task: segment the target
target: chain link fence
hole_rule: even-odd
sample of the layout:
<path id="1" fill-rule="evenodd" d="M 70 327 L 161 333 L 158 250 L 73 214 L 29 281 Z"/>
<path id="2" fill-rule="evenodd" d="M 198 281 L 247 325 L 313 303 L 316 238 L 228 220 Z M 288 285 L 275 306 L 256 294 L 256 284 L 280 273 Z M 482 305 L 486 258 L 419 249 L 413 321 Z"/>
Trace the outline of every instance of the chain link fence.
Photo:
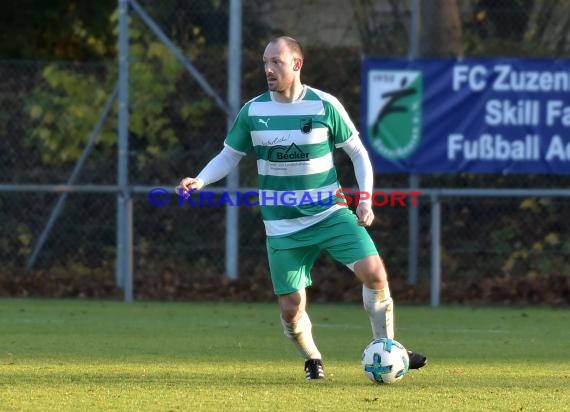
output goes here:
<path id="1" fill-rule="evenodd" d="M 0 61 L 0 184 L 59 184 L 67 182 L 105 105 L 117 83 L 117 61 L 82 63 L 34 61 Z M 299 39 L 305 46 L 304 82 L 334 94 L 342 101 L 357 126 L 360 118 L 360 63 L 362 55 L 405 56 L 410 51 L 411 7 L 406 1 L 374 1 L 309 0 L 286 2 L 252 0 L 243 2 L 242 102 L 264 91 L 265 83 L 261 55 L 269 37 L 286 33 Z M 132 186 L 161 187 L 171 190 L 183 176 L 196 174 L 222 147 L 226 131 L 226 115 L 200 87 L 166 46 L 160 42 L 135 13 L 130 14 L 130 72 L 129 181 Z M 471 285 L 498 276 L 533 278 L 570 274 L 570 236 L 564 227 L 569 199 L 521 198 L 445 198 L 442 205 L 442 279 Z M 134 193 L 134 263 L 135 285 L 158 278 L 155 284 L 168 283 L 174 285 L 206 278 L 224 279 L 225 208 L 181 206 L 173 196 L 165 207 L 151 206 L 145 193 Z M 570 54 L 570 11 L 567 2 L 528 0 L 496 1 L 457 1 L 464 57 L 513 56 L 567 58 Z M 115 280 L 117 196 L 113 193 L 80 193 L 70 193 L 34 265 L 33 273 Z M 139 4 L 200 71 L 218 95 L 225 99 L 227 84 L 228 5 L 225 1 L 139 0 Z M 35 245 L 61 193 L 0 191 L 0 258 L 5 276 L 23 278 Z M 408 266 L 408 208 L 376 209 L 377 222 L 370 230 L 386 261 L 392 279 L 406 281 Z M 569 176 L 448 174 L 419 176 L 420 188 L 568 188 Z M 75 183 L 79 185 L 114 185 L 117 179 L 117 109 L 114 105 Z M 257 207 L 239 208 L 240 278 L 268 277 L 263 224 Z M 419 282 L 429 279 L 429 204 L 424 198 L 419 203 L 420 227 Z M 315 268 L 315 278 L 344 279 L 352 275 L 323 255 Z M 240 185 L 255 188 L 257 180 L 255 161 L 250 155 L 240 163 Z M 356 186 L 350 161 L 342 152 L 335 155 L 343 187 Z M 407 188 L 408 175 L 376 175 L 376 187 Z M 160 289 L 165 295 L 176 296 L 176 289 Z M 426 43 L 420 35 L 420 54 Z M 135 286 L 135 296 L 143 296 Z M 116 22 L 116 13 L 108 17 Z"/>

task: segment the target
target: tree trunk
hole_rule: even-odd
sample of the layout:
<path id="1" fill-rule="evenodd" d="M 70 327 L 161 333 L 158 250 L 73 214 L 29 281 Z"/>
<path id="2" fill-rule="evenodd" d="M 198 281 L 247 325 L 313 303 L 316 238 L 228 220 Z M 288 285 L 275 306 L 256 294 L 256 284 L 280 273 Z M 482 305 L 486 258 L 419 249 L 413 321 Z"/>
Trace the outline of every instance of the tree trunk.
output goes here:
<path id="1" fill-rule="evenodd" d="M 419 53 L 420 57 L 463 57 L 462 29 L 458 6 L 456 0 L 427 0 L 420 2 L 421 6 L 420 42 Z"/>
<path id="2" fill-rule="evenodd" d="M 536 1 L 534 5 L 528 26 L 526 32 L 524 41 L 536 44 L 536 49 L 546 53 L 547 55 L 552 54 L 556 56 L 562 56 L 570 50 L 570 2 L 566 1 L 560 1 L 555 3 L 544 1 Z"/>
<path id="3" fill-rule="evenodd" d="M 356 24 L 361 42 L 363 54 L 368 55 L 385 56 L 392 56 L 399 57 L 408 53 L 406 49 L 409 35 L 407 27 L 409 10 L 407 1 L 395 0 L 352 0 L 350 3 L 352 7 Z"/>

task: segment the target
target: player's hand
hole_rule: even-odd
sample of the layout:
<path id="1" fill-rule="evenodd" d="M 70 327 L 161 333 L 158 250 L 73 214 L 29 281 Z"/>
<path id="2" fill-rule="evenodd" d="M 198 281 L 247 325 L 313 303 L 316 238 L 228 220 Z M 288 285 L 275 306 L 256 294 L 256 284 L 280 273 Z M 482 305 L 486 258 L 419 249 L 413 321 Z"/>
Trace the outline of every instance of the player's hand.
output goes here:
<path id="1" fill-rule="evenodd" d="M 358 218 L 358 224 L 362 226 L 367 227 L 371 225 L 374 219 L 374 214 L 372 210 L 372 206 L 370 202 L 360 202 L 356 209 L 356 214 Z"/>
<path id="2" fill-rule="evenodd" d="M 181 180 L 179 184 L 175 189 L 177 194 L 180 194 L 181 190 L 183 196 L 192 190 L 200 190 L 204 185 L 203 179 L 186 177 Z"/>

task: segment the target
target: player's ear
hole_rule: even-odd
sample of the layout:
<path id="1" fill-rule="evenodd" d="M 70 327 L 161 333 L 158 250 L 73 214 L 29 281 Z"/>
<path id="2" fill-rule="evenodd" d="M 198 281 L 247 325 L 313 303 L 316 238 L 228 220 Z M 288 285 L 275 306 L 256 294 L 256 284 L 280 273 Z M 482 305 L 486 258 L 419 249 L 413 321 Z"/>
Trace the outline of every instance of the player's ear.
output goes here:
<path id="1" fill-rule="evenodd" d="M 293 63 L 293 70 L 297 71 L 301 70 L 303 63 L 303 59 L 298 57 L 295 57 Z"/>

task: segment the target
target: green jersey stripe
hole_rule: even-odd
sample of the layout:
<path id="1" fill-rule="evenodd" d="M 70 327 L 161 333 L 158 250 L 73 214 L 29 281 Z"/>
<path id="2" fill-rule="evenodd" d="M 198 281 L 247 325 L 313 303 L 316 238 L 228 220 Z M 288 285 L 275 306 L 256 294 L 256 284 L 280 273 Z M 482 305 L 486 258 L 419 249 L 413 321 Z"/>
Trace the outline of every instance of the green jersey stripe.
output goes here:
<path id="1" fill-rule="evenodd" d="M 323 201 L 336 194 L 340 187 L 337 181 L 333 183 L 333 184 L 314 189 L 306 190 L 289 190 L 285 191 L 267 190 L 259 190 L 260 203 L 267 205 L 289 205 L 302 204 L 306 202 L 311 202 L 316 203 L 320 201 Z"/>
<path id="2" fill-rule="evenodd" d="M 335 196 L 317 201 L 313 204 L 309 204 L 294 206 L 266 206 L 261 209 L 262 216 L 264 220 L 276 220 L 296 218 L 302 216 L 313 216 L 326 210 L 337 202 L 338 198 Z"/>
<path id="3" fill-rule="evenodd" d="M 265 134 L 277 131 L 288 132 L 295 130 L 299 133 L 309 134 L 307 132 L 303 132 L 303 130 L 310 132 L 307 127 L 309 125 L 311 130 L 323 129 L 324 132 L 328 132 L 328 127 L 325 116 L 310 115 L 296 116 L 276 116 L 249 116 L 250 125 L 252 133 Z"/>
<path id="4" fill-rule="evenodd" d="M 327 186 L 338 182 L 336 170 L 334 168 L 324 172 L 311 175 L 297 176 L 281 176 L 259 175 L 259 188 L 262 190 L 274 190 L 278 191 L 299 190 L 308 190 Z"/>

